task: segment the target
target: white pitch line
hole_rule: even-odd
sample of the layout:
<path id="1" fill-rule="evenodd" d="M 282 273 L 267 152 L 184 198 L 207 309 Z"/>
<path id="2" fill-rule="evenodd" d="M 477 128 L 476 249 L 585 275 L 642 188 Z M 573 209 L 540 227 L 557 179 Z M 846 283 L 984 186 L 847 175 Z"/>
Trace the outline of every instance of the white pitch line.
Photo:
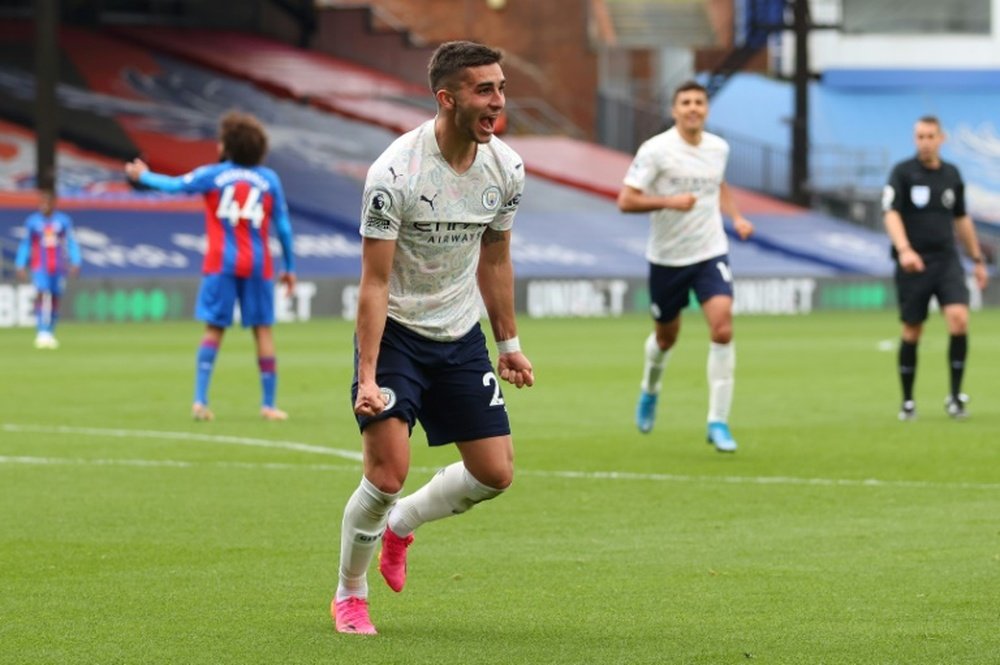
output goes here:
<path id="1" fill-rule="evenodd" d="M 143 438 L 206 442 L 279 449 L 333 456 L 356 461 L 362 461 L 362 452 L 351 451 L 290 441 L 279 441 L 222 435 L 211 435 L 188 432 L 116 429 L 60 426 L 2 424 L 0 430 L 12 432 L 58 434 L 126 438 Z"/>
<path id="2" fill-rule="evenodd" d="M 866 479 L 806 478 L 780 476 L 704 476 L 614 471 L 533 470 L 517 469 L 514 475 L 547 478 L 594 480 L 765 485 L 790 485 L 824 487 L 943 489 L 1000 490 L 1000 483 L 948 482 Z M 93 436 L 112 436 L 122 438 L 156 438 L 172 440 L 191 440 L 228 444 L 291 450 L 338 457 L 361 462 L 361 453 L 296 442 L 182 432 L 6 424 L 1 424 L 0 430 L 9 432 L 71 434 Z M 357 466 L 313 464 L 230 462 L 197 462 L 169 460 L 67 458 L 20 456 L 0 456 L 0 465 L 75 465 L 191 468 L 207 466 L 225 468 L 282 470 L 357 471 Z M 411 471 L 432 473 L 438 471 L 437 467 L 411 467 Z"/>
<path id="3" fill-rule="evenodd" d="M 697 476 L 673 474 L 642 473 L 611 471 L 541 471 L 517 470 L 514 475 L 525 475 L 564 478 L 576 478 L 592 480 L 634 480 L 697 483 L 743 484 L 762 485 L 798 485 L 802 486 L 855 487 L 888 488 L 1000 490 L 1000 483 L 946 482 L 867 479 L 802 478 L 782 476 Z"/>
<path id="4" fill-rule="evenodd" d="M 176 460 L 116 459 L 104 458 L 73 458 L 18 456 L 0 456 L 0 464 L 36 466 L 115 466 L 157 468 L 187 468 L 210 467 L 261 470 L 295 470 L 348 471 L 356 473 L 358 469 L 357 465 L 304 464 L 280 463 L 259 463 L 224 461 L 206 462 L 196 462 Z"/>

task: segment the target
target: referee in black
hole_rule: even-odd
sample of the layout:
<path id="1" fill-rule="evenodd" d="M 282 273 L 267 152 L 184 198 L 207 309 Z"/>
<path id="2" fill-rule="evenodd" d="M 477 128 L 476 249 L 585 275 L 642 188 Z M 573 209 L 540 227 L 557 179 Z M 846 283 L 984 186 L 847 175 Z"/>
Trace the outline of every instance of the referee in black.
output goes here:
<path id="1" fill-rule="evenodd" d="M 916 156 L 895 165 L 883 193 L 884 223 L 893 247 L 892 256 L 896 263 L 895 277 L 902 329 L 897 365 L 904 397 L 898 419 L 906 421 L 917 417 L 913 393 L 917 363 L 917 348 L 927 315 L 931 296 L 935 296 L 943 312 L 949 332 L 948 359 L 950 370 L 950 393 L 945 401 L 945 410 L 954 419 L 965 419 L 968 398 L 961 390 L 968 345 L 969 292 L 956 241 L 956 235 L 974 265 L 974 276 L 980 290 L 986 287 L 988 277 L 984 259 L 971 217 L 966 212 L 963 181 L 958 169 L 952 164 L 942 161 L 939 152 L 944 136 L 939 120 L 933 116 L 923 116 L 915 124 Z"/>

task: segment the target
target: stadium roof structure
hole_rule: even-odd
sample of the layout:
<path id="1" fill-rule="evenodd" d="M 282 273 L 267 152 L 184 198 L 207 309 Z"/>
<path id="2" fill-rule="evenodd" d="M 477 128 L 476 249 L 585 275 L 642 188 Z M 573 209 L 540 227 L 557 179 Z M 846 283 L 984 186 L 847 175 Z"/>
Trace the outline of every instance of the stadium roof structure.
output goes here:
<path id="1" fill-rule="evenodd" d="M 432 116 L 407 99 L 427 91 L 337 59 L 249 35 L 159 28 L 128 28 L 109 34 L 64 27 L 59 40 L 72 64 L 74 78 L 59 88 L 60 104 L 79 117 L 102 120 L 119 145 L 124 143 L 159 171 L 178 174 L 216 158 L 215 126 L 221 113 L 235 107 L 255 113 L 267 124 L 272 144 L 267 163 L 281 174 L 298 236 L 312 237 L 312 247 L 326 247 L 328 261 L 300 262 L 301 268 L 337 274 L 357 274 L 358 220 L 363 183 L 369 165 L 397 135 Z M 564 136 L 511 136 L 503 138 L 523 156 L 529 177 L 515 229 L 513 255 L 520 276 L 644 276 L 647 216 L 621 214 L 613 201 L 632 156 Z M 739 275 L 816 276 L 839 274 L 886 275 L 890 270 L 885 236 L 747 191 L 735 190 L 736 201 L 759 229 L 752 242 L 732 242 L 731 260 Z M 150 215 L 149 200 L 164 202 L 164 196 L 122 191 L 123 177 L 118 168 L 88 163 L 89 175 L 61 182 L 91 183 L 62 194 L 80 197 L 90 209 L 121 208 L 123 198 Z M 23 199 L 15 210 L 0 211 L 0 234 L 7 248 L 24 205 Z M 113 242 L 142 244 L 127 225 L 97 231 Z M 25 89 L 25 72 L 0 68 L 0 91 L 13 80 L 13 91 Z M 6 182 L 31 186 L 28 174 L 6 175 Z M 197 233 L 201 215 L 189 212 L 190 226 L 182 233 Z M 98 226 L 101 218 L 81 212 L 81 216 Z"/>

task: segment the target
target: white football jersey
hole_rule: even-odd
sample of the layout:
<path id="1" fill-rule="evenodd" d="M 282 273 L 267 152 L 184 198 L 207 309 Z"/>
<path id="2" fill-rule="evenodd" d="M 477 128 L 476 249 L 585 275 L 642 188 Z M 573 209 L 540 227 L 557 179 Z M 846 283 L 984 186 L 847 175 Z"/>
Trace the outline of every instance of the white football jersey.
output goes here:
<path id="1" fill-rule="evenodd" d="M 359 232 L 365 237 L 397 240 L 389 287 L 388 317 L 424 336 L 438 341 L 454 341 L 469 331 L 480 318 L 480 297 L 476 278 L 481 239 L 486 227 L 503 232 L 511 228 L 524 186 L 524 163 L 512 149 L 494 136 L 489 143 L 479 145 L 472 167 L 458 175 L 444 159 L 435 138 L 433 119 L 396 139 L 368 170 Z"/>
<path id="2" fill-rule="evenodd" d="M 720 192 L 730 148 L 721 137 L 704 132 L 698 146 L 688 144 L 674 127 L 667 131 L 652 137 L 641 145 L 624 179 L 624 184 L 650 195 L 666 196 L 687 193 L 693 194 L 698 200 L 690 211 L 663 209 L 651 212 L 651 226 L 646 257 L 651 263 L 668 266 L 690 265 L 728 252 L 728 242 L 724 230 L 720 208 Z"/>

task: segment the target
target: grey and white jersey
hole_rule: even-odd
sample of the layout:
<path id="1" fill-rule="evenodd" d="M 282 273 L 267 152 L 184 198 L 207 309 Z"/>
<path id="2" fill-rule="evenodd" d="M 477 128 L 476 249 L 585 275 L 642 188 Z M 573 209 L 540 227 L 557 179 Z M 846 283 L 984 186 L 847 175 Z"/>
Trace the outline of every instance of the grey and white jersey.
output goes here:
<path id="1" fill-rule="evenodd" d="M 501 232 L 511 228 L 524 186 L 523 160 L 509 147 L 494 136 L 488 144 L 480 144 L 473 164 L 465 173 L 457 174 L 442 156 L 434 134 L 433 119 L 398 138 L 370 167 L 366 181 L 360 231 L 364 237 L 397 240 L 389 287 L 388 317 L 428 338 L 445 342 L 458 339 L 470 330 L 480 318 L 480 297 L 476 278 L 481 238 L 487 227 Z"/>
<path id="2" fill-rule="evenodd" d="M 650 195 L 667 196 L 688 193 L 694 194 L 698 200 L 690 211 L 663 209 L 651 212 L 651 230 L 647 246 L 647 258 L 651 263 L 668 266 L 690 265 L 728 252 L 728 243 L 723 226 L 720 208 L 720 192 L 729 152 L 729 145 L 720 137 L 703 131 L 699 145 L 694 146 L 686 142 L 674 127 L 667 131 L 652 137 L 641 145 L 624 179 L 625 184 Z"/>

